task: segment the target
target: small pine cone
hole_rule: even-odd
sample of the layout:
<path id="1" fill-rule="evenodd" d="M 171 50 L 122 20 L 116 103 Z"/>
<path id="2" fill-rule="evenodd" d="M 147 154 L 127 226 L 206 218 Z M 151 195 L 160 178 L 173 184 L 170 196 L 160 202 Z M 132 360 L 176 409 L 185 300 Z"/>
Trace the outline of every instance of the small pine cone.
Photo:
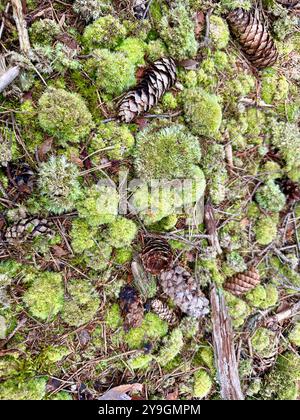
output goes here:
<path id="1" fill-rule="evenodd" d="M 172 58 L 163 58 L 151 64 L 152 65 L 145 73 L 141 81 L 134 90 L 128 92 L 121 100 L 119 104 L 118 116 L 121 122 L 129 123 L 137 117 L 145 112 L 149 111 L 152 107 L 156 105 L 165 92 L 171 88 L 175 84 L 176 78 L 176 64 Z"/>
<path id="2" fill-rule="evenodd" d="M 147 6 L 148 0 L 134 0 L 133 3 L 133 10 L 135 18 L 139 20 L 146 18 L 148 6 L 148 4 Z"/>
<path id="3" fill-rule="evenodd" d="M 8 194 L 15 199 L 20 199 L 25 198 L 32 193 L 34 188 L 36 179 L 35 174 L 29 165 L 23 163 L 21 164 L 13 165 L 9 164 L 7 171 L 9 175 L 10 181 Z"/>
<path id="4" fill-rule="evenodd" d="M 181 310 L 183 312 L 194 318 L 199 318 L 209 313 L 209 302 L 202 293 L 195 279 L 190 274 L 190 273 L 180 266 L 176 266 L 168 271 L 162 272 L 160 279 L 163 290 L 174 302 Z"/>
<path id="5" fill-rule="evenodd" d="M 157 275 L 166 270 L 169 269 L 172 264 L 173 260 L 173 254 L 170 246 L 166 240 L 162 238 L 149 236 L 144 239 L 145 243 L 144 247 L 141 254 L 141 259 L 143 263 L 144 269 L 154 275 Z"/>
<path id="6" fill-rule="evenodd" d="M 158 299 L 154 299 L 151 303 L 151 308 L 153 312 L 159 316 L 162 320 L 167 321 L 169 325 L 174 325 L 177 323 L 178 319 L 175 313 L 165 304 L 160 300 Z"/>
<path id="7" fill-rule="evenodd" d="M 291 8 L 292 8 L 298 5 L 299 4 L 300 6 L 300 0 L 277 0 L 277 2 L 286 7 Z"/>
<path id="8" fill-rule="evenodd" d="M 300 201 L 300 187 L 299 183 L 293 182 L 292 180 L 288 179 L 284 179 L 281 183 L 281 188 L 283 192 L 287 197 L 287 199 L 289 203 L 297 201 Z"/>
<path id="9" fill-rule="evenodd" d="M 51 227 L 51 223 L 46 220 L 48 219 L 28 218 L 26 219 L 22 219 L 6 229 L 3 240 L 10 244 L 14 244 L 17 242 L 23 242 L 27 240 L 31 240 L 38 236 L 44 235 L 45 236 L 53 236 L 54 232 Z"/>
<path id="10" fill-rule="evenodd" d="M 276 61 L 278 57 L 278 53 L 274 42 L 263 23 L 250 12 L 248 12 L 240 8 L 231 12 L 228 16 L 228 22 L 231 30 L 239 42 L 244 53 L 253 66 L 260 69 L 273 65 Z"/>
<path id="11" fill-rule="evenodd" d="M 240 296 L 245 294 L 256 287 L 260 282 L 260 276 L 258 272 L 255 267 L 251 267 L 248 271 L 238 274 L 227 281 L 224 288 L 231 293 L 236 296 Z"/>
<path id="12" fill-rule="evenodd" d="M 130 327 L 131 328 L 139 327 L 143 321 L 144 313 L 144 308 L 141 300 L 136 291 L 133 287 L 126 285 L 122 289 L 119 296 L 120 302 L 120 306 L 122 314 L 124 318 L 124 327 L 127 331 Z"/>

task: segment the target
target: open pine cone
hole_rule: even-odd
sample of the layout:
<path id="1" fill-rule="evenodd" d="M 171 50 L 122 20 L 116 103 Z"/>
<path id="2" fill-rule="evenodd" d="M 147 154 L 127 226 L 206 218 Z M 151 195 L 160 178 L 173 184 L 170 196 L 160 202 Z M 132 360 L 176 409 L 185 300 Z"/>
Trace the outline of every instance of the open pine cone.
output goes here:
<path id="1" fill-rule="evenodd" d="M 251 267 L 249 270 L 243 273 L 240 273 L 228 280 L 223 288 L 231 293 L 236 296 L 240 296 L 245 294 L 256 287 L 260 282 L 260 276 L 258 272 L 255 267 Z"/>
<path id="2" fill-rule="evenodd" d="M 176 80 L 176 64 L 172 58 L 163 58 L 151 64 L 152 65 L 145 73 L 143 78 L 134 90 L 128 92 L 121 100 L 119 104 L 118 116 L 120 121 L 128 123 L 132 121 L 137 117 L 145 112 L 149 111 L 152 107 L 156 105 L 165 92 L 170 89 Z"/>
<path id="3" fill-rule="evenodd" d="M 53 236 L 54 232 L 52 229 L 52 225 L 47 219 L 31 218 L 27 218 L 19 221 L 15 223 L 11 226 L 6 229 L 3 235 L 3 240 L 7 242 L 7 244 L 12 245 L 16 243 L 20 243 L 27 240 L 31 240 L 38 236 L 44 235 L 45 236 Z"/>
<path id="4" fill-rule="evenodd" d="M 277 0 L 277 2 L 287 7 L 291 7 L 292 8 L 298 5 L 298 3 L 300 7 L 300 0 Z"/>
<path id="5" fill-rule="evenodd" d="M 141 257 L 145 270 L 149 272 L 154 275 L 158 275 L 163 271 L 169 269 L 172 264 L 173 260 L 173 254 L 170 246 L 166 240 L 162 238 L 158 237 L 149 237 L 144 238 L 145 245 L 142 250 Z"/>
<path id="6" fill-rule="evenodd" d="M 239 42 L 244 53 L 253 66 L 260 69 L 273 65 L 276 61 L 278 57 L 278 53 L 274 42 L 264 24 L 250 12 L 245 11 L 244 9 L 238 8 L 230 13 L 227 18 L 231 31 Z"/>
<path id="7" fill-rule="evenodd" d="M 166 293 L 182 311 L 192 317 L 197 318 L 205 316 L 209 311 L 209 302 L 199 288 L 197 283 L 190 273 L 180 266 L 176 266 L 168 271 L 161 272 L 160 280 L 164 293 Z"/>
<path id="8" fill-rule="evenodd" d="M 119 296 L 120 302 L 120 306 L 122 314 L 124 318 L 124 327 L 127 331 L 130 327 L 131 328 L 139 327 L 143 321 L 144 313 L 144 308 L 141 300 L 139 296 L 134 288 L 126 284 L 122 289 Z"/>
<path id="9" fill-rule="evenodd" d="M 158 299 L 154 299 L 151 303 L 151 308 L 153 312 L 159 316 L 162 320 L 166 321 L 170 325 L 175 325 L 177 322 L 177 317 L 173 310 L 172 310 L 165 304 L 160 300 Z"/>

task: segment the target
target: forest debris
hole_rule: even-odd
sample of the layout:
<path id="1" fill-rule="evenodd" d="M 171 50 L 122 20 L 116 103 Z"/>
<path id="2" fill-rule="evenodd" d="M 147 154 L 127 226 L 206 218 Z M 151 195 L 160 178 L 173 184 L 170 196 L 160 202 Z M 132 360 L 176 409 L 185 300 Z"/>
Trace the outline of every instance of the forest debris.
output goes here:
<path id="1" fill-rule="evenodd" d="M 20 69 L 19 66 L 15 66 L 10 68 L 2 74 L 0 74 L 0 93 L 4 91 L 10 84 L 14 82 L 14 80 L 18 77 L 20 73 Z"/>
<path id="2" fill-rule="evenodd" d="M 120 293 L 120 306 L 123 316 L 125 320 L 124 325 L 125 330 L 132 328 L 139 327 L 143 320 L 144 314 L 144 310 L 142 302 L 140 297 L 137 293 L 135 289 L 129 285 L 125 285 L 122 289 Z"/>
<path id="3" fill-rule="evenodd" d="M 11 0 L 11 2 L 13 10 L 13 15 L 16 25 L 19 37 L 20 51 L 27 56 L 29 55 L 30 51 L 31 50 L 29 37 L 27 29 L 27 24 L 25 19 L 23 13 L 22 3 L 21 0 Z"/>
<path id="4" fill-rule="evenodd" d="M 98 398 L 98 400 L 131 400 L 132 398 L 128 395 L 126 394 L 131 393 L 138 392 L 142 392 L 143 388 L 143 385 L 138 383 L 133 383 L 135 384 L 121 385 L 113 388 L 104 393 L 101 397 Z"/>
<path id="5" fill-rule="evenodd" d="M 217 227 L 214 215 L 214 210 L 210 202 L 205 203 L 204 212 L 204 218 L 206 229 L 209 235 L 208 240 L 210 244 L 215 250 L 218 254 L 222 254 L 222 250 L 219 241 L 217 231 Z"/>
<path id="6" fill-rule="evenodd" d="M 213 285 L 210 296 L 211 308 L 211 313 L 213 328 L 213 337 L 215 357 L 221 392 L 222 399 L 227 400 L 244 400 L 239 377 L 238 366 L 233 341 L 233 331 L 230 317 L 229 317 L 223 293 Z"/>
<path id="7" fill-rule="evenodd" d="M 274 325 L 282 322 L 289 318 L 291 318 L 295 316 L 296 315 L 300 314 L 300 301 L 298 301 L 292 306 L 282 311 L 281 311 L 265 320 L 264 325 L 270 327 Z"/>

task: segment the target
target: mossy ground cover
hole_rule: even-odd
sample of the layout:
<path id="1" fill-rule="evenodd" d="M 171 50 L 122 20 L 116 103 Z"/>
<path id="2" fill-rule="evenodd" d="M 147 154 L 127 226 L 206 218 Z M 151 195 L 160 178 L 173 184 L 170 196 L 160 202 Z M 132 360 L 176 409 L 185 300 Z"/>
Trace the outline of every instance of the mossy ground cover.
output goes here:
<path id="1" fill-rule="evenodd" d="M 7 66 L 19 64 L 20 76 L 0 96 L 0 399 L 61 399 L 96 398 L 110 387 L 132 382 L 146 384 L 149 399 L 164 399 L 176 394 L 179 399 L 221 399 L 212 345 L 212 324 L 210 315 L 199 321 L 181 314 L 162 294 L 157 277 L 150 277 L 144 286 L 136 284 L 131 267 L 142 247 L 141 233 L 154 232 L 168 240 L 179 263 L 193 273 L 206 297 L 213 282 L 222 290 L 227 279 L 255 264 L 260 272 L 261 284 L 241 298 L 224 291 L 234 330 L 242 389 L 247 399 L 299 399 L 300 360 L 299 355 L 300 338 L 299 317 L 289 318 L 280 324 L 271 325 L 262 321 L 298 302 L 300 290 L 299 254 L 300 250 L 300 119 L 300 32 L 298 12 L 283 7 L 274 0 L 263 0 L 264 14 L 279 51 L 278 61 L 273 67 L 258 72 L 250 66 L 231 37 L 225 15 L 238 6 L 249 10 L 259 2 L 248 0 L 177 0 L 170 2 L 153 0 L 146 19 L 137 20 L 127 1 L 99 0 L 81 0 L 45 3 L 31 0 L 25 11 L 31 47 L 30 58 L 22 55 L 14 22 L 6 18 L 0 47 Z M 129 125 L 114 120 L 120 95 L 136 85 L 150 63 L 164 56 L 176 59 L 178 76 L 176 84 L 148 114 Z M 144 318 L 140 326 L 125 330 L 119 303 L 119 292 L 128 282 L 138 289 L 145 307 Z M 53 234 L 9 243 L 5 239 L 6 228 L 25 218 L 42 218 L 51 223 Z M 202 221 L 192 224 L 195 205 L 203 195 L 213 208 L 221 254 L 212 246 Z M 178 321 L 174 327 L 151 311 L 149 302 L 152 297 L 162 298 L 176 313 Z M 211 8 L 209 42 L 205 42 L 205 16 Z M 187 180 L 192 182 L 170 188 L 170 182 Z M 149 191 L 149 181 L 163 180 L 162 187 L 154 183 Z M 120 196 L 114 185 L 123 186 Z"/>

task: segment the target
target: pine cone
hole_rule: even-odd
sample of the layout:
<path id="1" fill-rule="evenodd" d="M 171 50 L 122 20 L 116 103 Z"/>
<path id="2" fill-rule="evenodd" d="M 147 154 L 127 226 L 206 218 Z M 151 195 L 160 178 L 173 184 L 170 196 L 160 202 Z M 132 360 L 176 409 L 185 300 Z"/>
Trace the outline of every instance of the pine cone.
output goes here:
<path id="1" fill-rule="evenodd" d="M 231 30 L 239 42 L 244 53 L 252 65 L 260 69 L 273 65 L 276 61 L 278 57 L 278 53 L 274 42 L 263 23 L 251 13 L 240 8 L 231 12 L 228 16 L 228 22 Z"/>
<path id="2" fill-rule="evenodd" d="M 182 311 L 192 317 L 199 318 L 205 315 L 209 312 L 209 302 L 200 290 L 196 281 L 182 266 L 175 266 L 174 268 L 161 274 L 160 279 L 163 290 L 174 302 Z"/>
<path id="3" fill-rule="evenodd" d="M 128 285 L 127 285 L 122 288 L 119 296 L 120 302 L 120 306 L 124 320 L 124 327 L 127 331 L 130 327 L 131 328 L 139 327 L 143 321 L 144 313 L 144 308 L 142 302 L 135 289 Z"/>
<path id="4" fill-rule="evenodd" d="M 132 121 L 141 114 L 148 111 L 157 104 L 159 100 L 163 95 L 176 81 L 176 66 L 174 60 L 171 58 L 162 58 L 154 63 L 145 73 L 143 78 L 135 89 L 127 93 L 121 100 L 119 104 L 118 116 L 121 121 L 128 123 Z"/>
<path id="5" fill-rule="evenodd" d="M 287 197 L 287 199 L 289 203 L 293 202 L 298 201 L 300 200 L 300 185 L 297 183 L 287 178 L 288 179 L 284 179 L 281 183 L 281 188 L 283 192 Z"/>
<path id="6" fill-rule="evenodd" d="M 153 312 L 159 316 L 162 320 L 167 321 L 169 325 L 174 325 L 176 324 L 178 320 L 176 314 L 165 304 L 160 300 L 158 299 L 154 299 L 151 303 L 151 308 Z"/>
<path id="7" fill-rule="evenodd" d="M 231 293 L 236 296 L 240 296 L 245 294 L 256 287 L 260 282 L 260 276 L 258 272 L 255 267 L 251 267 L 248 271 L 238 274 L 227 281 L 224 288 Z"/>
<path id="8" fill-rule="evenodd" d="M 23 219 L 17 222 L 11 226 L 7 228 L 3 236 L 4 241 L 5 241 L 9 244 L 14 244 L 17 242 L 23 242 L 27 240 L 31 240 L 38 236 L 42 235 L 49 236 L 53 236 L 55 232 L 51 229 L 51 225 L 46 219 L 30 218 L 26 218 L 28 219 Z"/>
<path id="9" fill-rule="evenodd" d="M 8 192 L 9 196 L 16 201 L 16 200 L 25 198 L 32 193 L 34 188 L 35 182 L 35 175 L 30 166 L 26 164 L 22 164 L 12 165 L 9 164 L 7 171 L 8 178 L 10 179 L 10 183 L 8 188 Z"/>
<path id="10" fill-rule="evenodd" d="M 148 6 L 148 0 L 134 0 L 133 3 L 133 10 L 135 18 L 140 20 L 146 18 L 147 14 Z"/>
<path id="11" fill-rule="evenodd" d="M 291 8 L 292 8 L 298 5 L 299 4 L 300 6 L 300 1 L 298 0 L 278 0 L 276 1 L 286 7 Z"/>
<path id="12" fill-rule="evenodd" d="M 144 269 L 154 275 L 157 275 L 166 270 L 169 269 L 172 264 L 173 260 L 173 254 L 170 246 L 166 240 L 162 238 L 149 236 L 144 239 L 145 243 L 144 247 L 141 254 L 141 259 L 143 263 Z"/>

